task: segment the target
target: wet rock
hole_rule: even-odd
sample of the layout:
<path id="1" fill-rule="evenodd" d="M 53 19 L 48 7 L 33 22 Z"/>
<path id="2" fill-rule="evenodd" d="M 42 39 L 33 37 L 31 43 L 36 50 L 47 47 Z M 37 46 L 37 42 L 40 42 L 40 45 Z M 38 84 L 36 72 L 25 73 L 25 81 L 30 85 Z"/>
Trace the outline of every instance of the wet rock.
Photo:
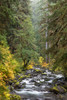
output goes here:
<path id="1" fill-rule="evenodd" d="M 31 69 L 29 70 L 27 70 L 26 74 L 30 74 L 35 70 Z"/>
<path id="2" fill-rule="evenodd" d="M 36 82 L 33 78 L 30 82 Z"/>
<path id="3" fill-rule="evenodd" d="M 15 87 L 11 86 L 9 87 L 10 91 L 13 91 L 15 89 L 13 88 Z"/>
<path id="4" fill-rule="evenodd" d="M 10 81 L 9 80 L 8 85 L 12 85 L 13 83 L 14 82 Z"/>
<path id="5" fill-rule="evenodd" d="M 21 97 L 19 95 L 11 94 L 10 96 L 10 100 L 21 100 Z"/>
<path id="6" fill-rule="evenodd" d="M 19 73 L 17 76 L 16 74 L 16 79 L 19 79 L 21 75 Z"/>
<path id="7" fill-rule="evenodd" d="M 51 84 L 53 83 L 48 83 L 49 86 L 53 85 Z"/>
<path id="8" fill-rule="evenodd" d="M 53 85 L 55 85 L 55 84 L 63 86 L 66 82 L 65 83 L 64 79 L 54 79 L 53 81 Z"/>
<path id="9" fill-rule="evenodd" d="M 45 81 L 49 81 L 51 79 L 47 77 L 46 76 Z"/>
<path id="10" fill-rule="evenodd" d="M 40 83 L 44 83 L 44 79 L 40 79 Z"/>
<path id="11" fill-rule="evenodd" d="M 67 77 L 66 76 L 64 81 L 67 81 Z"/>
<path id="12" fill-rule="evenodd" d="M 25 82 L 20 84 L 23 86 L 27 85 L 26 84 Z"/>
<path id="13" fill-rule="evenodd" d="M 53 100 L 50 98 L 45 98 L 45 100 Z"/>
<path id="14" fill-rule="evenodd" d="M 41 84 L 42 83 L 35 82 L 36 87 L 37 86 L 40 86 Z"/>
<path id="15" fill-rule="evenodd" d="M 62 85 L 67 91 L 67 82 L 63 82 L 65 83 Z"/>
<path id="16" fill-rule="evenodd" d="M 14 89 L 18 89 L 22 88 L 22 85 L 18 82 L 14 84 Z"/>
<path id="17" fill-rule="evenodd" d="M 25 79 L 27 77 L 25 76 L 21 76 L 19 79 L 20 81 Z"/>
<path id="18" fill-rule="evenodd" d="M 57 86 L 57 88 L 60 94 L 61 93 L 66 93 L 66 89 L 65 88 L 61 86 Z"/>
<path id="19" fill-rule="evenodd" d="M 54 79 L 53 81 L 53 85 L 57 84 L 58 82 L 59 84 L 58 79 Z"/>
<path id="20" fill-rule="evenodd" d="M 41 74 L 47 76 L 47 75 L 46 71 L 45 73 L 43 73 Z"/>
<path id="21" fill-rule="evenodd" d="M 56 95 L 57 99 L 58 100 L 67 100 L 67 93 L 65 94 L 60 94 Z"/>
<path id="22" fill-rule="evenodd" d="M 52 74 L 49 74 L 49 77 L 52 77 Z"/>
<path id="23" fill-rule="evenodd" d="M 35 72 L 37 73 L 41 73 L 43 72 L 39 69 L 35 69 Z"/>
<path id="24" fill-rule="evenodd" d="M 51 88 L 50 87 L 49 92 L 53 92 L 54 94 L 58 94 L 59 93 L 58 90 Z"/>
<path id="25" fill-rule="evenodd" d="M 63 100 L 67 100 L 67 92 L 66 94 L 62 96 Z"/>
<path id="26" fill-rule="evenodd" d="M 9 80 L 7 84 L 7 85 L 11 86 L 15 86 L 13 85 L 17 82 L 16 78 L 15 80 Z"/>
<path id="27" fill-rule="evenodd" d="M 29 73 L 28 75 L 24 75 L 20 76 L 19 81 L 21 81 L 31 76 L 30 75 Z"/>
<path id="28" fill-rule="evenodd" d="M 61 93 L 62 94 L 66 93 L 66 89 L 64 87 L 60 86 L 55 86 L 48 91 L 52 92 L 56 94 Z"/>

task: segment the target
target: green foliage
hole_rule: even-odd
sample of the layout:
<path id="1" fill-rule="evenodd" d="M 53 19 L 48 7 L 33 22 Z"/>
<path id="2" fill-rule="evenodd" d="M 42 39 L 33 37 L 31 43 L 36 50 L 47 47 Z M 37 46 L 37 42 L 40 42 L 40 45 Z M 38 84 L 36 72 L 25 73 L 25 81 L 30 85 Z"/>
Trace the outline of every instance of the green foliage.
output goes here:
<path id="1" fill-rule="evenodd" d="M 51 5 L 50 3 L 50 6 L 52 13 L 50 17 L 48 18 L 50 19 L 49 24 L 49 38 L 48 36 L 49 41 L 51 44 L 51 45 L 48 51 L 51 52 L 52 56 L 52 58 L 53 56 L 55 60 L 54 65 L 56 69 L 59 65 L 63 71 L 63 74 L 64 72 L 66 76 L 67 71 L 66 73 L 67 67 L 66 68 L 67 64 L 66 62 L 67 56 L 67 52 L 66 54 L 67 51 L 67 47 L 66 45 L 67 41 L 66 43 L 67 39 L 67 34 L 66 36 L 67 30 L 66 31 L 67 27 L 67 17 L 66 19 L 67 6 L 66 8 L 67 2 L 64 0 L 65 1 L 61 0 L 59 1 L 58 1 L 54 4 L 56 5 Z"/>
<path id="2" fill-rule="evenodd" d="M 9 46 L 7 44 L 6 36 L 4 35 L 5 36 L 1 35 L 0 36 L 0 100 L 9 100 L 10 97 L 8 87 L 6 87 L 6 83 L 8 83 L 9 79 L 14 79 L 14 70 L 17 65 L 17 63 L 15 59 L 14 59 L 12 54 L 11 54 L 9 50 Z"/>
<path id="3" fill-rule="evenodd" d="M 37 18 L 37 23 L 35 22 L 36 20 L 35 16 L 34 19 L 35 17 L 34 25 L 36 26 L 35 30 L 37 28 L 36 34 L 38 35 L 38 41 L 37 39 L 38 44 L 37 44 L 39 48 L 39 51 L 38 51 L 40 54 L 44 59 L 46 62 L 45 57 L 49 63 L 51 58 L 51 60 L 54 59 L 54 63 L 53 61 L 52 65 L 53 63 L 52 67 L 53 65 L 53 70 L 57 70 L 55 69 L 61 70 L 64 74 L 66 77 L 67 73 L 67 60 L 66 62 L 67 56 L 67 4 L 66 0 L 43 0 L 41 1 L 37 4 L 36 4 L 38 8 L 35 8 L 39 11 L 38 12 L 34 12 L 34 13 L 38 19 Z M 47 43 L 47 47 L 46 45 Z M 37 17 L 38 16 L 40 17 Z"/>
<path id="4" fill-rule="evenodd" d="M 16 50 L 17 48 L 16 53 L 17 56 L 22 58 L 22 60 L 27 59 L 31 59 L 31 57 L 35 57 L 35 55 L 36 51 L 35 53 L 36 48 L 34 35 L 32 25 L 30 18 L 31 17 L 29 17 L 25 19 L 23 23 L 23 27 L 22 25 L 23 29 L 22 31 L 19 35 L 18 33 L 17 40 L 18 41 L 19 39 L 19 44 L 18 42 L 17 46 Z"/>
<path id="5" fill-rule="evenodd" d="M 13 48 L 15 48 L 14 52 L 16 56 L 17 56 L 19 61 L 22 63 L 23 60 L 24 64 L 24 68 L 25 67 L 29 64 L 30 60 L 32 60 L 37 59 L 38 53 L 36 52 L 37 46 L 36 47 L 36 42 L 34 34 L 34 32 L 32 24 L 31 18 L 29 14 L 30 13 L 24 13 L 26 12 L 23 13 L 25 16 L 24 20 L 21 16 L 23 15 L 22 14 L 22 11 L 21 13 L 20 10 L 18 10 L 17 19 L 18 17 L 19 12 L 20 12 L 20 18 L 21 17 L 20 20 L 18 18 L 18 22 L 19 20 L 20 22 L 19 26 L 20 25 L 18 29 L 17 28 L 17 32 L 15 32 L 15 38 L 13 38 L 13 42 L 14 40 L 13 45 L 14 43 Z M 24 4 L 21 3 L 19 7 Z M 23 6 L 20 8 L 23 9 Z"/>
<path id="6" fill-rule="evenodd" d="M 34 35 L 32 23 L 30 15 L 30 7 L 29 5 L 30 1 L 28 0 L 0 0 L 0 100 L 19 100 L 21 99 L 17 96 L 12 96 L 10 99 L 10 96 L 8 88 L 6 85 L 10 79 L 14 79 L 14 74 L 18 73 L 19 71 L 20 73 L 23 68 L 22 67 L 22 66 L 26 67 L 31 61 L 32 60 L 37 59 L 38 53 L 36 51 L 37 48 L 36 43 L 35 37 Z"/>

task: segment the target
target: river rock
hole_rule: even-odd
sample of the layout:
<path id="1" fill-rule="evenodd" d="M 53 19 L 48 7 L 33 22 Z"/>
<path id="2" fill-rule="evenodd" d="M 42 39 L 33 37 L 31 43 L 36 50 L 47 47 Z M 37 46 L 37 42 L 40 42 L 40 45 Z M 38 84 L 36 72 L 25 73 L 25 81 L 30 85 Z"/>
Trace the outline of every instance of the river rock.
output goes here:
<path id="1" fill-rule="evenodd" d="M 45 98 L 45 100 L 53 100 L 50 98 Z"/>
<path id="2" fill-rule="evenodd" d="M 13 88 L 15 87 L 11 86 L 9 87 L 10 91 L 13 91 L 15 89 Z"/>
<path id="3" fill-rule="evenodd" d="M 45 81 L 49 81 L 51 79 L 47 77 L 46 76 Z"/>
<path id="4" fill-rule="evenodd" d="M 64 87 L 60 86 L 55 86 L 48 91 L 52 92 L 56 94 L 61 93 L 62 94 L 66 93 L 66 89 Z"/>
<path id="5" fill-rule="evenodd" d="M 33 78 L 30 82 L 36 82 Z"/>
<path id="6" fill-rule="evenodd" d="M 13 83 L 13 81 L 9 81 L 8 84 L 8 85 L 12 85 Z"/>
<path id="7" fill-rule="evenodd" d="M 18 82 L 14 84 L 14 89 L 18 89 L 22 88 L 22 85 Z"/>
<path id="8" fill-rule="evenodd" d="M 61 86 L 57 86 L 57 88 L 60 94 L 61 93 L 63 94 L 66 93 L 66 89 L 65 88 Z"/>
<path id="9" fill-rule="evenodd" d="M 42 83 L 35 82 L 36 87 L 37 86 L 40 86 L 41 84 Z"/>

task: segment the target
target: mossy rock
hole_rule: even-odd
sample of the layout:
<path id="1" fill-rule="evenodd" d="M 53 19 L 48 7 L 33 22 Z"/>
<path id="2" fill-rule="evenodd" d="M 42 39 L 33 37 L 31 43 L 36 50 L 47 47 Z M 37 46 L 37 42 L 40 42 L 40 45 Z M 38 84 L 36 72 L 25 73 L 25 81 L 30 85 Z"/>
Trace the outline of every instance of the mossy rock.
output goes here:
<path id="1" fill-rule="evenodd" d="M 23 86 L 18 82 L 14 84 L 14 88 L 17 89 L 19 89 Z"/>
<path id="2" fill-rule="evenodd" d="M 35 86 L 40 86 L 41 84 L 42 83 L 35 82 Z"/>
<path id="3" fill-rule="evenodd" d="M 27 78 L 31 77 L 30 76 L 30 74 L 24 76 Z"/>
<path id="4" fill-rule="evenodd" d="M 67 91 L 67 85 L 63 85 L 63 86 Z"/>
<path id="5" fill-rule="evenodd" d="M 17 82 L 16 78 L 14 81 L 13 79 L 13 83 L 17 83 Z"/>
<path id="6" fill-rule="evenodd" d="M 19 79 L 20 81 L 26 78 L 30 77 L 30 74 L 26 75 L 19 76 L 21 77 Z"/>
<path id="7" fill-rule="evenodd" d="M 18 95 L 13 94 L 13 96 L 11 93 L 10 98 L 10 100 L 21 100 L 21 97 Z"/>
<path id="8" fill-rule="evenodd" d="M 14 89 L 14 87 L 12 86 L 10 86 L 10 91 L 13 91 Z"/>
<path id="9" fill-rule="evenodd" d="M 45 81 L 49 81 L 50 79 L 46 77 L 45 80 Z"/>
<path id="10" fill-rule="evenodd" d="M 59 94 L 63 94 L 67 92 L 67 91 L 64 87 L 55 85 L 54 87 L 50 89 L 50 92 L 54 92 L 56 94 L 61 93 Z"/>
<path id="11" fill-rule="evenodd" d="M 20 76 L 19 80 L 22 80 L 26 78 L 25 76 Z"/>
<path id="12" fill-rule="evenodd" d="M 39 69 L 35 69 L 35 70 L 37 73 L 41 73 L 43 72 Z"/>
<path id="13" fill-rule="evenodd" d="M 22 83 L 22 87 L 20 88 L 24 89 L 26 87 L 26 83 Z"/>
<path id="14" fill-rule="evenodd" d="M 50 87 L 49 91 L 54 93 L 57 94 L 59 93 L 58 89 L 55 87 L 51 88 Z"/>
<path id="15" fill-rule="evenodd" d="M 45 73 L 42 73 L 42 75 L 47 75 L 46 71 Z"/>
<path id="16" fill-rule="evenodd" d="M 31 75 L 32 74 L 28 74 L 27 77 L 30 77 Z"/>
<path id="17" fill-rule="evenodd" d="M 59 86 L 58 89 L 60 93 L 66 93 L 67 91 L 63 86 Z M 60 91 L 60 89 L 61 89 L 61 90 Z"/>
<path id="18" fill-rule="evenodd" d="M 19 81 L 18 83 L 17 81 L 15 85 L 19 85 Z"/>

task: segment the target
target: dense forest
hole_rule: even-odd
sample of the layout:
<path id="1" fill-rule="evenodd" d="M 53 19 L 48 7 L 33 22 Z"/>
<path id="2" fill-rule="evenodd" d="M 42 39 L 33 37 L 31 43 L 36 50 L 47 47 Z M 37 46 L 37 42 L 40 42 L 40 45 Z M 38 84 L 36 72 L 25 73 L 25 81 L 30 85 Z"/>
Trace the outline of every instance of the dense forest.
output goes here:
<path id="1" fill-rule="evenodd" d="M 10 92 L 10 87 L 9 87 L 11 80 L 12 82 L 15 80 L 16 76 L 20 74 L 25 72 L 30 69 L 33 69 L 33 66 L 41 66 L 46 68 L 52 71 L 53 72 L 57 72 L 62 73 L 65 78 L 67 79 L 67 0 L 0 0 L 0 100 L 29 100 L 27 99 L 21 99 L 20 96 L 16 95 L 14 95 L 11 93 Z M 31 100 L 54 100 L 52 99 L 28 99 Z M 57 99 L 60 100 L 66 100 L 64 99 Z M 16 82 L 16 85 L 18 85 L 18 82 Z M 67 87 L 65 88 L 66 90 L 67 88 Z"/>

